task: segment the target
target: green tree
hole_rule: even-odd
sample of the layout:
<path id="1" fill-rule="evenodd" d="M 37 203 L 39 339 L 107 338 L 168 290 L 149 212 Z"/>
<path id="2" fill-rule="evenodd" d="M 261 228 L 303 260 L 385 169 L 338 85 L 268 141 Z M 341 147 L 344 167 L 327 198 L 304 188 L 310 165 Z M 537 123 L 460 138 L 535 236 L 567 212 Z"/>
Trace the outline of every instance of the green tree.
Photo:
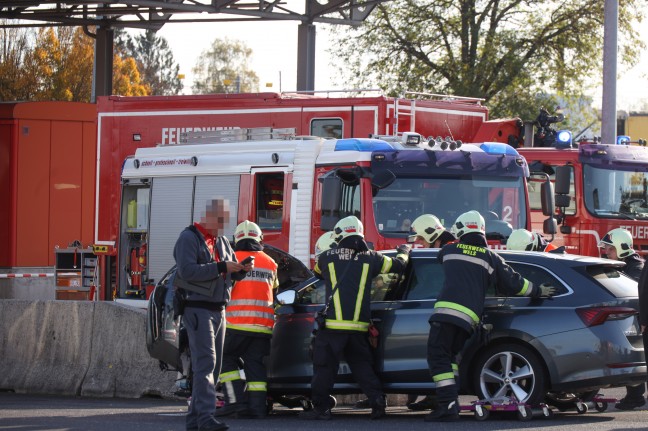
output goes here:
<path id="1" fill-rule="evenodd" d="M 336 41 L 332 52 L 346 67 L 340 67 L 345 84 L 365 88 L 377 85 L 393 96 L 412 91 L 484 98 L 494 117 L 518 116 L 524 119 L 534 119 L 538 112 L 538 104 L 547 101 L 547 94 L 571 94 L 578 97 L 589 87 L 601 83 L 591 81 L 592 77 L 601 75 L 603 43 L 603 0 L 574 0 L 570 2 L 550 0 L 396 0 L 380 4 L 363 25 L 356 29 L 333 29 Z M 644 45 L 638 38 L 635 24 L 643 19 L 640 0 L 620 0 L 619 25 L 622 61 L 631 64 Z"/>
<path id="2" fill-rule="evenodd" d="M 259 85 L 259 79 L 256 73 L 250 69 L 249 64 L 252 53 L 251 49 L 241 41 L 227 39 L 215 39 L 210 48 L 202 52 L 193 70 L 194 78 L 192 89 L 193 94 L 245 92 L 257 92 Z"/>
<path id="3" fill-rule="evenodd" d="M 177 95 L 183 88 L 183 84 L 179 76 L 180 66 L 175 62 L 173 54 L 166 39 L 162 37 L 157 37 L 156 32 L 149 30 L 132 37 L 125 30 L 115 30 L 115 43 L 116 51 L 124 57 L 130 57 L 134 58 L 141 76 L 141 82 L 149 86 L 153 95 Z"/>

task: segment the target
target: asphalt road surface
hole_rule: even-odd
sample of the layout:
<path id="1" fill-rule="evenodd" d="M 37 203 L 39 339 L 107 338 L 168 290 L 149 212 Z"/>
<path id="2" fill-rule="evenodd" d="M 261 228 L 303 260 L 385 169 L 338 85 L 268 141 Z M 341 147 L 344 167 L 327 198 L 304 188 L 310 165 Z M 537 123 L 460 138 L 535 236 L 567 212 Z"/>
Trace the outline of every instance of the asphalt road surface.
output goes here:
<path id="1" fill-rule="evenodd" d="M 460 422 L 439 424 L 424 423 L 422 412 L 410 412 L 407 408 L 398 406 L 388 407 L 388 417 L 374 422 L 369 419 L 369 410 L 359 410 L 349 407 L 339 407 L 334 410 L 334 418 L 330 421 L 305 421 L 298 418 L 298 411 L 279 407 L 266 420 L 230 419 L 226 421 L 231 430 L 285 431 L 290 430 L 364 431 L 454 430 L 458 431 L 473 430 L 486 431 L 528 429 L 583 431 L 614 431 L 634 429 L 648 429 L 648 407 L 628 412 L 618 411 L 611 404 L 605 412 L 592 411 L 585 414 L 579 414 L 575 411 L 555 412 L 552 418 L 535 418 L 525 422 L 518 420 L 516 414 L 491 415 L 486 421 L 478 421 L 469 413 L 462 413 Z M 187 407 L 186 402 L 151 398 L 137 399 L 89 398 L 15 394 L 10 392 L 0 392 L 0 430 L 23 431 L 40 430 L 71 431 L 102 431 L 106 430 L 125 431 L 184 431 L 184 416 Z M 607 397 L 618 398 L 624 395 L 623 389 L 601 391 Z"/>

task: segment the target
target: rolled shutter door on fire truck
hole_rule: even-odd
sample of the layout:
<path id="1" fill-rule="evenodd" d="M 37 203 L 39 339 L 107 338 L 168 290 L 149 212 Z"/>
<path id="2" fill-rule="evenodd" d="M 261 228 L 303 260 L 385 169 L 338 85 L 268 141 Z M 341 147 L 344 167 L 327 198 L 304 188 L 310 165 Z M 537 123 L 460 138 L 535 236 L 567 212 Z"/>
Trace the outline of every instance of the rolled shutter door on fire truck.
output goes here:
<path id="1" fill-rule="evenodd" d="M 205 210 L 207 200 L 220 198 L 229 200 L 229 221 L 225 226 L 224 235 L 231 240 L 237 225 L 237 218 L 240 183 L 240 175 L 214 175 L 210 176 L 196 176 L 193 221 L 199 221 Z"/>
<path id="2" fill-rule="evenodd" d="M 152 179 L 151 196 L 149 242 L 148 255 L 149 278 L 157 282 L 175 263 L 173 256 L 173 249 L 180 233 L 183 229 L 192 223 L 192 204 L 194 181 L 194 177 L 161 177 Z"/>

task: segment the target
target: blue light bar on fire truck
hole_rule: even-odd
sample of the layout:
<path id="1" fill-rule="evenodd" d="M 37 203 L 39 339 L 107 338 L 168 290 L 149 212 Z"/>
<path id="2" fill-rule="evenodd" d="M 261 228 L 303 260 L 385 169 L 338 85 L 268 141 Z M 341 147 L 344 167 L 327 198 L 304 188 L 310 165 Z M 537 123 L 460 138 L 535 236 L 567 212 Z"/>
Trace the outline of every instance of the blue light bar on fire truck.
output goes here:
<path id="1" fill-rule="evenodd" d="M 495 142 L 486 142 L 478 145 L 485 153 L 492 154 L 501 154 L 515 156 L 520 156 L 516 149 L 511 146 L 507 144 Z"/>
<path id="2" fill-rule="evenodd" d="M 628 145 L 630 142 L 631 141 L 630 136 L 624 135 L 619 135 L 618 137 L 617 135 L 616 144 L 619 145 Z"/>
<path id="3" fill-rule="evenodd" d="M 559 130 L 556 135 L 556 139 L 555 146 L 558 148 L 567 148 L 571 147 L 572 143 L 572 133 L 568 130 Z"/>
<path id="4" fill-rule="evenodd" d="M 338 139 L 335 145 L 334 151 L 358 151 L 362 152 L 385 151 L 397 151 L 392 145 L 385 141 L 376 139 L 366 138 L 348 138 L 346 139 Z"/>

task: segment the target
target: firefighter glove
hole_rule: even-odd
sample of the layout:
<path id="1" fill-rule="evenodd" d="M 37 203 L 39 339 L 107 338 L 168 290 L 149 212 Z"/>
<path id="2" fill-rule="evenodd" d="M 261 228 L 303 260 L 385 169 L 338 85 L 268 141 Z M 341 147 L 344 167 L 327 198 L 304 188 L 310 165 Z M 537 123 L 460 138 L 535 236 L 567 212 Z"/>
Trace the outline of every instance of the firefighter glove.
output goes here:
<path id="1" fill-rule="evenodd" d="M 555 295 L 556 291 L 556 288 L 548 283 L 542 283 L 540 286 L 540 292 L 539 296 L 542 297 L 551 298 Z"/>
<path id="2" fill-rule="evenodd" d="M 410 252 L 412 247 L 408 244 L 402 244 L 398 246 L 397 249 L 398 254 L 405 254 L 409 255 Z"/>

